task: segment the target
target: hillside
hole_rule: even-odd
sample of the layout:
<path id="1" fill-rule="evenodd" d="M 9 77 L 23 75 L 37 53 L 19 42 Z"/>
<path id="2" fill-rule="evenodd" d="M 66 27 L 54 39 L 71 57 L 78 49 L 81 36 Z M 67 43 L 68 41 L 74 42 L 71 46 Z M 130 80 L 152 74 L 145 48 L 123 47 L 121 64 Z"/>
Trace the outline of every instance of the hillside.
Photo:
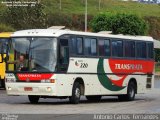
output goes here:
<path id="1" fill-rule="evenodd" d="M 96 14 L 105 12 L 118 13 L 123 13 L 136 14 L 139 16 L 143 17 L 149 24 L 149 35 L 154 37 L 156 39 L 160 39 L 160 5 L 154 4 L 147 4 L 135 2 L 128 2 L 117 0 L 101 0 L 100 11 L 99 8 L 99 0 L 88 0 L 88 21 L 90 21 Z M 64 25 L 70 28 L 74 29 L 84 30 L 84 20 L 85 4 L 85 0 L 61 0 L 62 1 L 61 6 L 62 9 L 60 11 L 60 6 L 59 2 L 60 0 L 41 0 L 41 1 L 45 6 L 45 12 L 51 15 L 49 23 L 52 25 L 56 25 L 58 24 L 56 23 L 61 23 L 57 25 L 63 25 Z M 54 20 L 60 22 L 51 22 L 54 21 Z M 71 21 L 69 20 L 72 19 Z"/>
<path id="2" fill-rule="evenodd" d="M 148 22 L 149 26 L 149 32 L 148 34 L 156 39 L 160 39 L 160 5 L 154 4 L 147 4 L 135 2 L 128 2 L 117 0 L 101 0 L 100 9 L 99 8 L 99 0 L 88 0 L 88 23 L 89 23 L 91 19 L 96 15 L 100 13 L 110 12 L 111 13 L 124 13 L 135 14 L 142 17 Z M 85 4 L 85 0 L 61 0 L 61 11 L 60 8 L 60 3 L 59 5 L 60 0 L 39 0 L 44 6 L 44 13 L 46 14 L 45 19 L 46 20 L 45 27 L 56 25 L 63 25 L 70 29 L 77 30 L 84 30 L 84 20 Z M 6 1 L 4 0 L 0 0 L 0 23 L 3 23 L 11 25 L 14 29 L 18 30 L 19 29 L 24 29 L 35 28 L 34 24 L 30 27 L 27 23 L 27 27 L 26 27 L 22 24 L 24 21 L 19 23 L 24 27 L 18 27 L 17 24 L 7 23 L 3 16 L 5 13 L 6 8 L 4 4 L 1 3 L 1 1 Z M 35 0 L 15 0 L 18 1 L 37 1 Z M 89 24 L 88 24 L 88 28 L 90 31 Z"/>
<path id="3" fill-rule="evenodd" d="M 118 0 L 101 0 L 101 8 L 99 11 L 99 0 L 88 0 L 88 14 L 94 15 L 99 13 L 102 12 L 124 13 L 128 13 L 137 14 L 141 16 L 151 16 L 160 17 L 160 5 L 152 4 L 148 4 L 133 2 L 126 2 Z M 46 7 L 45 8 L 47 13 L 62 12 L 68 14 L 82 14 L 84 13 L 85 1 L 86 0 L 62 0 L 62 8 L 60 11 L 59 6 L 59 2 L 60 0 L 45 0 L 41 0 L 42 4 L 43 2 Z"/>

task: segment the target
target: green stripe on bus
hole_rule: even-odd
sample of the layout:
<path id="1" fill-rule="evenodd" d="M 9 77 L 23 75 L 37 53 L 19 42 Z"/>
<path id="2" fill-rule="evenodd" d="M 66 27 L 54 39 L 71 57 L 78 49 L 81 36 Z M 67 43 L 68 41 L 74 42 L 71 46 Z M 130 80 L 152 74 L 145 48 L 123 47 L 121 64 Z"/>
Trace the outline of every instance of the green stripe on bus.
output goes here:
<path id="1" fill-rule="evenodd" d="M 103 87 L 111 91 L 119 91 L 125 88 L 127 86 L 124 86 L 120 87 L 113 84 L 111 80 L 107 77 L 104 70 L 104 66 L 103 61 L 105 59 L 100 58 L 98 62 L 97 71 L 99 73 L 105 73 L 103 74 L 98 74 L 98 78 Z"/>

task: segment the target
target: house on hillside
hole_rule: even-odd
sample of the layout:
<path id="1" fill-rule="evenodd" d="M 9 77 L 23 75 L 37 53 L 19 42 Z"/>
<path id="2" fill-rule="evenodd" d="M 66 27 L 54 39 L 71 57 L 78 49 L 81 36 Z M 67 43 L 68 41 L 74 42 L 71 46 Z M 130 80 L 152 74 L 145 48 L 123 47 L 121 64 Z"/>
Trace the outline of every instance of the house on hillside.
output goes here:
<path id="1" fill-rule="evenodd" d="M 142 3 L 155 4 L 159 4 L 160 2 L 160 0 L 140 0 L 138 1 Z"/>
<path id="2" fill-rule="evenodd" d="M 160 0 L 121 0 L 124 1 L 129 1 L 138 2 L 150 4 L 160 4 Z"/>

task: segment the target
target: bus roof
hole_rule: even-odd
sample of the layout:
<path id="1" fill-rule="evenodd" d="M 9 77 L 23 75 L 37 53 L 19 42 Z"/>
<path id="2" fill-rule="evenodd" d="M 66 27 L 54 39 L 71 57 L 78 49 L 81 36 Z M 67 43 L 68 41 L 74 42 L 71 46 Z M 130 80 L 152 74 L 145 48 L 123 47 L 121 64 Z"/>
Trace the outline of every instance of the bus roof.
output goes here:
<path id="1" fill-rule="evenodd" d="M 32 29 L 28 30 L 23 30 L 15 32 L 10 36 L 13 37 L 32 37 L 30 36 L 35 37 L 58 37 L 62 35 L 68 34 L 77 35 L 89 36 L 98 37 L 103 37 L 124 39 L 142 40 L 147 41 L 153 41 L 153 38 L 148 36 L 137 36 L 121 35 L 117 35 L 107 34 L 97 33 L 85 32 L 75 31 L 67 30 L 51 29 Z"/>
<path id="2" fill-rule="evenodd" d="M 0 33 L 0 38 L 7 38 L 11 37 L 12 32 L 4 32 Z"/>

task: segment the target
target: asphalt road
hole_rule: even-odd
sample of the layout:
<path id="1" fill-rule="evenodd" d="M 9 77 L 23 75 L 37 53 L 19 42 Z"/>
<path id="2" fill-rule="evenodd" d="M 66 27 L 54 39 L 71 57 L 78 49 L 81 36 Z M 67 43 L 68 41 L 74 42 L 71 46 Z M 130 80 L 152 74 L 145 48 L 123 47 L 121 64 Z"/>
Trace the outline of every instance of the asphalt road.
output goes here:
<path id="1" fill-rule="evenodd" d="M 117 97 L 113 97 L 107 96 L 102 98 L 101 102 L 89 102 L 84 98 L 86 97 L 82 97 L 81 100 L 80 104 L 75 105 L 71 104 L 70 104 L 68 99 L 40 99 L 39 104 L 34 105 L 29 103 L 28 98 L 29 97 L 23 96 L 7 96 L 5 91 L 4 90 L 0 90 L 0 113 L 3 114 L 10 113 L 8 114 L 49 114 L 53 115 L 58 116 L 57 119 L 58 119 L 60 115 L 62 119 L 65 116 L 72 117 L 73 119 L 78 118 L 77 114 L 106 114 L 112 113 L 119 114 L 117 113 L 123 114 L 127 114 L 127 113 L 131 114 L 140 113 L 138 114 L 145 113 L 160 113 L 160 80 L 156 80 L 155 83 L 155 88 L 149 91 L 145 94 L 140 94 L 136 95 L 135 101 L 127 102 L 122 102 L 118 101 Z M 28 115 L 25 117 L 30 117 L 32 116 Z M 43 118 L 39 116 L 40 118 L 39 117 L 40 120 Z M 48 115 L 45 117 L 49 118 L 49 116 Z M 62 113 L 63 114 L 65 115 L 63 117 Z M 76 114 L 77 115 L 74 115 L 72 114 Z M 57 115 L 54 114 L 59 114 Z M 83 116 L 78 116 L 81 117 Z"/>

